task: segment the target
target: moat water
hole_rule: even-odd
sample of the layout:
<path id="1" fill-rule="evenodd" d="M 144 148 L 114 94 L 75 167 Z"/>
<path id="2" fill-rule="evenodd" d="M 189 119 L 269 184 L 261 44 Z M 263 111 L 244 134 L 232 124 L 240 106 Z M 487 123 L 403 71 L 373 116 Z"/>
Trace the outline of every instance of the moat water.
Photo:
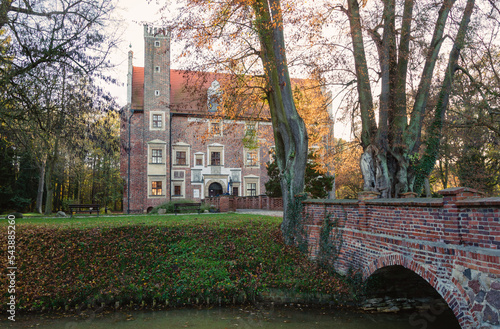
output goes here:
<path id="1" fill-rule="evenodd" d="M 320 328 L 351 329 L 399 329 L 408 328 L 431 329 L 460 329 L 457 321 L 449 309 L 438 314 L 430 310 L 422 310 L 413 312 L 384 314 L 364 313 L 341 309 L 318 308 L 282 307 L 262 306 L 264 307 L 236 307 L 201 309 L 178 309 L 159 311 L 116 311 L 97 314 L 93 311 L 86 311 L 78 316 L 38 315 L 16 315 L 16 322 L 8 321 L 3 316 L 0 322 L 0 328 L 22 328 L 81 329 L 122 328 L 152 329 L 161 328 L 194 328 L 198 329 L 253 328 L 285 328 L 289 329 Z"/>

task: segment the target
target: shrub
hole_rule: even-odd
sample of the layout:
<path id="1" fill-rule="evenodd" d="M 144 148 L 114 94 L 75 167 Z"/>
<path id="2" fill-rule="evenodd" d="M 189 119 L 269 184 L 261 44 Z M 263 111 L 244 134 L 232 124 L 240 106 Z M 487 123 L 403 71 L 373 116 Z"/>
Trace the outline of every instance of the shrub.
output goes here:
<path id="1" fill-rule="evenodd" d="M 9 216 L 13 216 L 17 219 L 23 218 L 23 215 L 22 214 L 18 212 L 13 212 L 15 213 L 11 213 L 5 217 L 8 218 Z"/>
<path id="2" fill-rule="evenodd" d="M 15 195 L 17 196 L 12 197 L 11 199 L 11 203 L 17 211 L 23 211 L 27 210 L 30 205 L 32 202 L 33 201 L 29 198 L 25 198 Z"/>
<path id="3" fill-rule="evenodd" d="M 193 200 L 189 199 L 177 199 L 179 200 L 174 200 L 163 204 L 159 206 L 154 207 L 150 214 L 158 214 L 158 210 L 161 209 L 166 209 L 166 213 L 174 213 L 174 204 L 179 203 L 197 203 Z M 202 203 L 201 208 L 201 212 L 205 212 L 204 211 L 209 209 L 209 205 Z"/>

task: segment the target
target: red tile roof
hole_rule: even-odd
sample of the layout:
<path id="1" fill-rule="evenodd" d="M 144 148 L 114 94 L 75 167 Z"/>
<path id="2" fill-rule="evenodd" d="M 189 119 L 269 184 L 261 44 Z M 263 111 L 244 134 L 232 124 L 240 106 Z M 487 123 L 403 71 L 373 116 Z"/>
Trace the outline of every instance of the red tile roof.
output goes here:
<path id="1" fill-rule="evenodd" d="M 176 113 L 207 114 L 208 110 L 207 103 L 207 91 L 213 81 L 216 80 L 223 86 L 232 85 L 228 81 L 239 77 L 234 75 L 218 73 L 181 70 L 170 70 L 170 108 L 171 112 Z M 267 106 L 263 106 L 260 92 L 254 92 L 258 89 L 252 88 L 248 88 L 244 96 L 238 96 L 237 99 L 231 99 L 233 107 L 237 110 L 243 110 L 236 116 L 246 117 L 255 115 L 265 118 L 269 117 Z M 144 109 L 144 67 L 133 67 L 132 90 L 132 109 Z M 260 109 L 251 109 L 249 108 L 260 107 Z M 253 115 L 250 113 L 255 112 Z"/>

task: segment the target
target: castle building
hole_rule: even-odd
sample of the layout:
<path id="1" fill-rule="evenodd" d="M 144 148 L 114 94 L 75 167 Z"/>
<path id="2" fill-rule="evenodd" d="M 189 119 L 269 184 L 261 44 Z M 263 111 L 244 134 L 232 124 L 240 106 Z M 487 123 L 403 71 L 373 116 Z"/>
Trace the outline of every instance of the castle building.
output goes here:
<path id="1" fill-rule="evenodd" d="M 230 120 L 217 116 L 217 102 L 221 95 L 219 74 L 174 70 L 170 69 L 170 31 L 144 26 L 145 54 L 143 67 L 133 66 L 133 53 L 129 51 L 127 89 L 127 106 L 121 120 L 121 175 L 125 182 L 124 197 L 124 211 L 138 213 L 145 212 L 160 204 L 177 199 L 189 199 L 200 201 L 205 198 L 225 194 L 241 196 L 254 196 L 266 193 L 264 184 L 268 179 L 265 162 L 269 161 L 269 151 L 273 144 L 271 123 L 268 117 L 258 119 L 242 116 Z M 244 139 L 250 135 L 258 142 L 249 145 Z M 202 80 L 195 88 L 189 88 L 191 80 Z"/>

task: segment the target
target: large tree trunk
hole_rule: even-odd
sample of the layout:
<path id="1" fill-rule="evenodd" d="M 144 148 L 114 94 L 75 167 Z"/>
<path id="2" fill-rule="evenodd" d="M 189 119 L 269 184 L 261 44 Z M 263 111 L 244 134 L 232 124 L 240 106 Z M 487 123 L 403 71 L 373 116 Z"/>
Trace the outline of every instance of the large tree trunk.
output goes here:
<path id="1" fill-rule="evenodd" d="M 54 183 L 52 179 L 56 163 L 58 151 L 59 138 L 55 140 L 54 150 L 47 156 L 46 165 L 46 178 L 45 176 L 46 195 L 45 210 L 44 215 L 48 215 L 52 214 L 53 205 L 54 187 Z"/>
<path id="2" fill-rule="evenodd" d="M 419 153 L 422 125 L 427 106 L 434 69 L 439 55 L 448 16 L 456 0 L 444 0 L 438 12 L 433 35 L 428 47 L 420 81 L 411 113 L 408 113 L 406 92 L 411 24 L 412 20 L 414 0 L 405 0 L 398 47 L 396 47 L 395 7 L 397 3 L 393 0 L 383 0 L 384 7 L 383 18 L 383 37 L 375 30 L 367 30 L 377 47 L 380 65 L 380 83 L 381 81 L 378 124 L 374 119 L 374 105 L 372 99 L 360 17 L 358 0 L 348 0 L 347 12 L 349 19 L 356 72 L 362 126 L 361 141 L 364 150 L 360 165 L 364 180 L 364 190 L 379 191 L 382 197 L 397 197 L 400 193 L 414 190 L 415 174 L 420 175 L 418 183 L 423 182 L 423 177 L 429 174 L 435 162 L 435 157 L 425 156 L 423 160 L 429 167 L 424 170 L 414 166 Z M 448 68 L 440 95 L 436 118 L 432 136 L 441 136 L 436 131 L 440 131 L 440 127 L 447 104 L 454 72 L 460 49 L 475 0 L 468 0 L 467 7 L 464 11 L 464 17 L 452 50 Z M 429 139 L 433 144 L 426 149 L 432 152 L 439 143 L 439 139 Z M 418 192 L 421 185 L 417 184 Z"/>
<path id="3" fill-rule="evenodd" d="M 294 103 L 287 63 L 284 43 L 283 24 L 279 0 L 259 0 L 253 6 L 256 16 L 256 23 L 261 45 L 261 57 L 265 72 L 267 95 L 272 119 L 274 136 L 276 148 L 276 158 L 280 173 L 280 177 L 283 196 L 284 214 L 282 225 L 282 231 L 287 244 L 300 244 L 303 238 L 302 231 L 303 226 L 300 208 L 303 195 L 305 170 L 307 161 L 308 145 L 308 139 L 305 125 L 302 119 L 298 114 Z"/>

